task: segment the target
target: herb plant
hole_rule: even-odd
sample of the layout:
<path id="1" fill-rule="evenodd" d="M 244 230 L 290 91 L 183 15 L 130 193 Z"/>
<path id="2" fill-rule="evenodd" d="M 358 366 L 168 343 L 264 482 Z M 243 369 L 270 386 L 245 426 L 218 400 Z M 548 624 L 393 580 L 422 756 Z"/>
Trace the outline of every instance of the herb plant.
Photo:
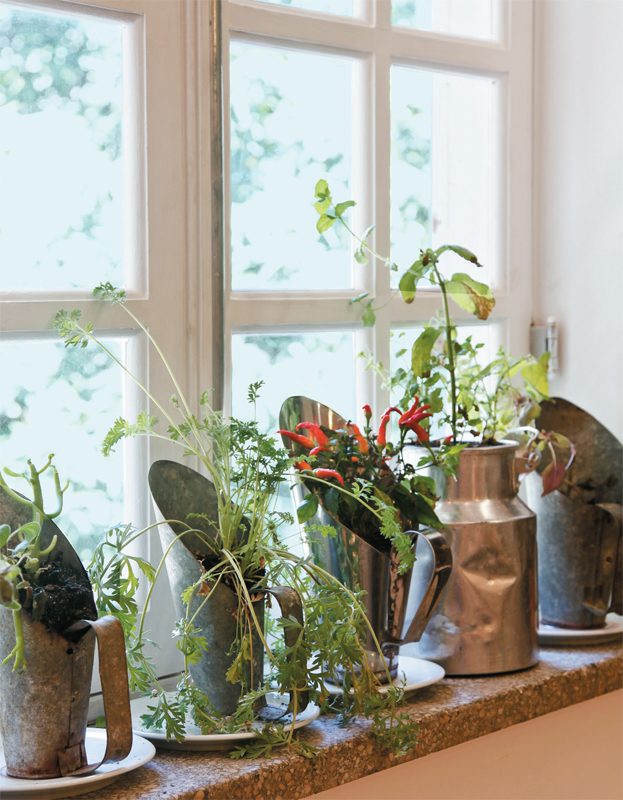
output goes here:
<path id="1" fill-rule="evenodd" d="M 324 683 L 339 669 L 347 672 L 342 701 L 346 715 L 366 714 L 382 741 L 401 753 L 415 744 L 415 728 L 399 708 L 403 691 L 391 686 L 385 698 L 378 695 L 376 679 L 369 668 L 359 637 L 365 626 L 370 627 L 359 597 L 310 560 L 290 553 L 279 539 L 278 526 L 292 516 L 275 510 L 276 491 L 293 460 L 253 423 L 227 418 L 210 407 L 208 392 L 200 396 L 198 416 L 193 412 L 160 348 L 126 304 L 124 292 L 106 284 L 95 289 L 95 295 L 121 305 L 147 336 L 168 369 L 175 391 L 169 406 L 165 406 L 118 361 L 120 367 L 137 383 L 168 426 L 164 433 L 156 416 L 143 411 L 134 423 L 118 418 L 105 439 L 102 452 L 108 453 L 122 438 L 145 435 L 171 440 L 181 446 L 185 455 L 198 457 L 214 485 L 218 496 L 218 519 L 210 520 L 215 536 L 207 536 L 184 519 L 178 539 L 190 532 L 203 538 L 213 555 L 200 579 L 182 594 L 187 614 L 176 623 L 175 640 L 186 665 L 173 695 L 164 692 L 146 650 L 149 642 L 136 598 L 140 572 L 148 579 L 147 606 L 167 554 L 156 568 L 126 552 L 129 544 L 144 533 L 127 527 L 113 529 L 96 550 L 90 570 L 99 611 L 115 614 L 124 625 L 131 689 L 152 693 L 150 712 L 142 719 L 147 726 L 163 727 L 167 736 L 183 740 L 187 718 L 192 720 L 204 733 L 231 732 L 247 728 L 255 718 L 254 704 L 274 686 L 292 694 L 295 718 L 301 692 L 307 691 L 326 711 L 331 709 Z M 208 644 L 190 611 L 193 595 L 206 602 L 215 584 L 228 584 L 238 597 L 238 637 L 232 649 L 232 663 L 227 676 L 232 683 L 242 683 L 243 691 L 235 714 L 225 718 L 211 705 L 209 697 L 189 680 L 188 666 L 199 659 Z M 253 605 L 270 585 L 281 583 L 294 587 L 303 600 L 304 622 L 302 626 L 292 618 L 276 620 L 276 625 L 299 633 L 293 646 L 274 645 L 258 621 Z M 67 345 L 84 346 L 92 341 L 115 358 L 94 334 L 92 324 L 80 324 L 80 311 L 59 311 L 53 324 Z M 305 756 L 313 755 L 313 749 L 294 740 L 292 729 L 286 732 L 280 724 L 272 724 L 247 748 L 240 748 L 232 755 L 259 755 L 283 744 L 294 744 Z M 247 684 L 245 665 L 251 662 L 250 641 L 255 630 L 263 642 L 269 668 L 262 685 L 255 690 Z M 376 509 L 391 537 L 400 531 L 392 510 L 388 515 L 382 502 Z M 255 403 L 260 383 L 249 387 L 249 402 Z M 242 525 L 246 536 L 237 535 Z"/>
<path id="2" fill-rule="evenodd" d="M 33 499 L 29 500 L 7 484 L 0 469 L 0 488 L 15 500 L 31 510 L 32 520 L 13 531 L 5 524 L 0 525 L 0 606 L 12 611 L 16 642 L 14 648 L 0 663 L 2 667 L 14 657 L 13 671 L 22 672 L 26 666 L 23 624 L 20 612 L 25 603 L 32 607 L 33 589 L 41 584 L 41 578 L 46 568 L 41 564 L 42 559 L 53 551 L 58 539 L 54 535 L 47 548 L 41 549 L 41 537 L 42 525 L 45 518 L 54 519 L 61 513 L 63 494 L 68 484 L 61 488 L 58 472 L 52 464 L 53 455 L 50 455 L 45 465 L 39 471 L 29 459 L 28 471 L 22 474 L 13 472 L 6 467 L 3 472 L 12 477 L 26 479 L 32 491 Z M 58 508 L 49 514 L 43 511 L 43 496 L 40 477 L 49 467 L 52 471 Z M 24 598 L 20 600 L 20 591 Z"/>

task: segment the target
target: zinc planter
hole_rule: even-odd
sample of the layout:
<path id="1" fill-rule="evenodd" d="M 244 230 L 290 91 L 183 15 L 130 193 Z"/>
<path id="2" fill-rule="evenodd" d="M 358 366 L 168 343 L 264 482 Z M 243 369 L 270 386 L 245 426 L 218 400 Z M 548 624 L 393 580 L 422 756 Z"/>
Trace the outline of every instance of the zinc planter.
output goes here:
<path id="1" fill-rule="evenodd" d="M 186 615 L 186 607 L 181 598 L 182 593 L 201 578 L 203 571 L 200 561 L 212 552 L 198 535 L 191 533 L 175 541 L 176 537 L 184 530 L 183 526 L 165 523 L 164 520 L 186 520 L 188 513 L 202 513 L 210 520 L 217 520 L 217 497 L 212 483 L 195 471 L 179 463 L 164 460 L 155 462 L 149 470 L 149 483 L 157 517 L 162 523 L 158 527 L 163 552 L 170 548 L 165 561 L 176 615 L 181 619 Z M 225 716 L 235 713 L 243 686 L 227 681 L 226 675 L 235 657 L 229 652 L 237 636 L 237 624 L 238 598 L 234 591 L 221 582 L 218 586 L 207 584 L 211 591 L 208 599 L 195 593 L 190 607 L 193 616 L 204 602 L 193 624 L 201 629 L 208 642 L 208 647 L 197 664 L 189 664 L 189 672 L 195 684 L 207 694 L 212 704 Z M 266 591 L 278 601 L 284 618 L 293 615 L 302 625 L 303 615 L 299 594 L 290 587 L 276 586 Z M 253 629 L 252 637 L 253 657 L 252 668 L 247 666 L 247 684 L 256 690 L 263 682 L 263 665 L 264 649 L 258 633 Z M 189 523 L 211 537 L 215 535 L 214 528 L 204 518 L 192 518 Z M 263 626 L 265 597 L 261 596 L 252 604 L 259 624 Z M 297 637 L 296 631 L 286 631 L 284 636 L 287 646 L 293 645 Z M 307 693 L 301 693 L 298 700 L 298 711 L 303 711 L 307 704 Z"/>
<path id="2" fill-rule="evenodd" d="M 132 729 L 123 631 L 118 621 L 109 615 L 98 620 L 87 575 L 77 555 L 60 530 L 49 520 L 44 521 L 41 538 L 45 548 L 56 534 L 57 545 L 47 558 L 51 561 L 61 556 L 63 563 L 70 565 L 77 581 L 88 590 L 90 600 L 89 619 L 80 620 L 59 633 L 34 620 L 30 612 L 24 609 L 19 612 L 23 623 L 26 666 L 22 672 L 13 671 L 12 661 L 0 667 L 0 731 L 9 777 L 41 779 L 72 775 L 83 775 L 94 771 L 105 761 L 121 761 L 128 755 L 132 746 Z M 84 746 L 96 639 L 98 643 L 100 672 L 107 725 L 107 745 L 103 760 L 88 765 Z M 29 512 L 0 490 L 0 520 L 15 529 L 29 519 Z M 0 608 L 0 657 L 8 654 L 16 643 L 12 611 Z"/>

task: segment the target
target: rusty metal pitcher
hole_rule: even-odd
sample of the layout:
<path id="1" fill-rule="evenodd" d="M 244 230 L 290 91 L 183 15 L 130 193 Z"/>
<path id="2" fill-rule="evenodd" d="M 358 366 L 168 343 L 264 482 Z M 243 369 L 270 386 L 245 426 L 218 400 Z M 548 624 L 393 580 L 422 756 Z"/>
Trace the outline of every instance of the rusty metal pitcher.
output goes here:
<path id="1" fill-rule="evenodd" d="M 371 668 L 381 682 L 387 682 L 387 670 L 392 678 L 397 676 L 399 647 L 420 639 L 449 579 L 452 568 L 452 554 L 444 537 L 439 532 L 429 529 L 411 533 L 415 549 L 418 539 L 427 544 L 431 552 L 433 567 L 425 582 L 426 587 L 416 609 L 412 611 L 410 620 L 405 621 L 412 573 L 419 571 L 419 566 L 402 574 L 398 574 L 399 561 L 394 551 L 388 556 L 369 544 L 354 532 L 342 525 L 321 506 L 310 523 L 331 526 L 338 532 L 335 538 L 324 537 L 303 525 L 301 533 L 316 563 L 351 590 L 365 589 L 363 602 L 369 622 L 381 646 L 383 657 L 378 654 L 371 632 L 366 628 L 365 648 Z M 293 431 L 299 422 L 307 421 L 333 429 L 345 427 L 346 421 L 327 406 L 305 397 L 295 396 L 287 399 L 281 407 L 280 426 Z M 292 488 L 295 506 L 299 505 L 308 490 L 298 481 Z M 290 449 L 291 441 L 284 438 L 284 445 Z"/>
<path id="2" fill-rule="evenodd" d="M 176 462 L 163 460 L 152 463 L 149 474 L 149 482 L 157 518 L 163 523 L 158 526 L 163 553 L 169 551 L 165 562 L 175 609 L 178 619 L 186 616 L 186 607 L 181 598 L 182 593 L 201 579 L 203 570 L 199 560 L 213 553 L 200 536 L 192 532 L 175 541 L 185 527 L 174 522 L 165 524 L 164 520 L 185 521 L 189 513 L 204 515 L 190 519 L 188 523 L 201 530 L 207 536 L 214 538 L 217 529 L 208 520 L 218 521 L 217 498 L 216 491 L 212 483 L 193 469 Z M 241 693 L 241 684 L 227 681 L 226 674 L 235 657 L 229 652 L 237 636 L 237 624 L 238 598 L 234 591 L 221 583 L 210 586 L 211 592 L 207 599 L 195 593 L 191 601 L 191 616 L 196 614 L 194 625 L 201 629 L 208 642 L 208 647 L 198 663 L 189 665 L 189 671 L 194 683 L 206 693 L 213 705 L 226 716 L 235 713 Z M 302 603 L 298 594 L 292 587 L 276 586 L 265 591 L 276 599 L 285 618 L 293 616 L 303 625 Z M 253 627 L 252 638 L 253 657 L 251 665 L 247 665 L 247 685 L 257 689 L 263 682 L 263 645 L 257 630 Z M 254 610 L 259 624 L 263 627 L 264 613 L 264 597 L 254 602 Z M 296 630 L 290 629 L 284 632 L 286 646 L 294 646 L 298 637 Z M 299 713 L 306 708 L 308 701 L 307 691 L 298 694 L 297 705 Z"/>
<path id="3" fill-rule="evenodd" d="M 10 662 L 0 668 L 0 731 L 6 762 L 6 772 L 11 777 L 37 779 L 90 774 L 106 761 L 122 761 L 132 748 L 132 730 L 124 637 L 120 623 L 112 616 L 76 622 L 61 634 L 48 630 L 43 623 L 34 621 L 30 613 L 22 608 L 20 614 L 24 628 L 26 669 L 20 673 L 14 671 Z M 107 743 L 103 758 L 96 763 L 88 764 L 84 743 L 86 731 L 95 644 L 98 640 L 99 665 L 107 728 Z M 44 550 L 57 535 L 57 547 L 46 557 L 48 561 L 62 552 L 64 564 L 71 566 L 78 580 L 90 587 L 90 583 L 78 555 L 63 534 L 52 521 L 45 519 L 40 536 Z M 0 490 L 0 521 L 14 529 L 30 520 L 30 512 Z M 15 635 L 12 611 L 0 608 L 0 656 L 10 652 L 15 642 Z M 94 601 L 91 609 L 96 617 Z"/>

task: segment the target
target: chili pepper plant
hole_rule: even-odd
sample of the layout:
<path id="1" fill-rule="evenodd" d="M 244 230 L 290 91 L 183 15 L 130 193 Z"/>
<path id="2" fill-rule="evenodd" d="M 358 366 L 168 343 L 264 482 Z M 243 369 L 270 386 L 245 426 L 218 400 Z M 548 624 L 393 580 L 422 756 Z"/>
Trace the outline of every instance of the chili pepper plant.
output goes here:
<path id="1" fill-rule="evenodd" d="M 191 408 L 162 352 L 148 331 L 125 304 L 125 293 L 105 283 L 93 292 L 98 297 L 120 305 L 146 335 L 168 369 L 176 393 L 165 406 L 118 361 L 119 366 L 141 387 L 153 409 L 164 419 L 164 429 L 156 416 L 146 411 L 138 415 L 136 422 L 117 419 L 102 445 L 106 455 L 125 437 L 150 436 L 171 440 L 180 446 L 186 456 L 196 456 L 214 485 L 218 496 L 218 518 L 210 521 L 216 533 L 213 538 L 192 527 L 192 519 L 177 522 L 185 527 L 178 538 L 191 531 L 203 539 L 214 555 L 199 580 L 182 594 L 187 615 L 176 623 L 175 641 L 184 658 L 184 668 L 174 695 L 164 692 L 149 655 L 144 613 L 139 613 L 136 596 L 141 570 L 149 582 L 146 608 L 167 554 L 156 568 L 127 554 L 127 546 L 144 533 L 128 526 L 112 530 L 96 551 L 90 571 L 100 611 L 116 615 L 124 627 L 131 688 L 152 694 L 152 706 L 142 722 L 149 727 L 164 728 L 168 737 L 183 740 L 188 718 L 206 733 L 244 731 L 255 717 L 255 702 L 275 684 L 281 693 L 292 692 L 295 699 L 305 690 L 327 711 L 332 709 L 324 683 L 340 669 L 347 673 L 339 712 L 347 719 L 361 713 L 370 718 L 378 739 L 400 753 L 414 747 L 416 729 L 400 710 L 403 692 L 393 686 L 382 697 L 359 640 L 368 623 L 359 594 L 350 591 L 312 561 L 289 552 L 279 538 L 279 525 L 292 515 L 274 510 L 279 483 L 290 470 L 292 458 L 270 438 L 259 431 L 257 423 L 225 418 L 221 412 L 211 408 L 207 391 L 200 397 L 198 414 Z M 238 598 L 238 636 L 231 650 L 232 663 L 227 679 L 244 686 L 236 713 L 226 718 L 214 709 L 208 696 L 189 680 L 188 665 L 199 659 L 207 643 L 190 612 L 191 600 L 196 594 L 204 603 L 219 582 L 229 586 Z M 276 646 L 258 622 L 252 603 L 269 586 L 283 582 L 297 590 L 303 602 L 304 622 L 302 626 L 292 618 L 272 621 L 277 627 L 294 629 L 299 633 L 295 647 Z M 295 740 L 292 731 L 275 722 L 247 747 L 235 749 L 233 757 L 269 754 L 273 747 L 289 743 L 310 757 L 314 749 Z M 91 323 L 81 324 L 79 310 L 57 313 L 54 324 L 67 346 L 85 346 L 92 342 L 117 359 L 94 334 Z M 246 683 L 246 666 L 252 659 L 248 641 L 256 630 L 264 645 L 268 668 L 263 685 L 254 691 Z M 400 534 L 393 508 L 377 498 L 375 506 L 367 504 L 390 538 Z M 255 403 L 260 383 L 249 387 L 249 402 Z M 360 482 L 352 494 L 362 499 L 366 491 Z M 237 536 L 242 524 L 246 536 Z"/>
<path id="2" fill-rule="evenodd" d="M 363 406 L 366 423 L 363 434 L 356 424 L 348 422 L 345 428 L 335 430 L 304 421 L 298 424 L 295 431 L 279 430 L 280 434 L 293 442 L 302 453 L 294 465 L 309 492 L 296 510 L 299 523 L 308 522 L 316 513 L 319 503 L 342 524 L 380 551 L 386 553 L 395 547 L 403 572 L 412 567 L 414 560 L 412 540 L 405 532 L 423 525 L 440 529 L 444 527 L 433 510 L 437 499 L 434 479 L 418 474 L 418 468 L 404 461 L 402 454 L 409 433 L 414 433 L 419 443 L 429 451 L 429 462 L 452 473 L 461 447 L 443 443 L 441 448 L 431 449 L 428 432 L 422 425 L 432 415 L 429 404 L 422 404 L 417 396 L 404 414 L 398 407 L 388 408 L 383 414 L 377 427 L 371 427 L 372 413 L 369 405 Z M 379 502 L 393 511 L 400 524 L 397 529 L 384 527 L 374 511 L 375 503 Z M 395 445 L 387 439 L 387 427 L 392 414 L 398 415 L 399 439 Z M 362 503 L 360 492 L 371 486 Z"/>
<path id="3" fill-rule="evenodd" d="M 462 342 L 450 313 L 450 300 L 479 319 L 486 321 L 496 302 L 489 287 L 464 273 L 456 273 L 449 277 L 441 271 L 440 260 L 444 253 L 451 251 L 477 267 L 482 267 L 476 255 L 463 246 L 444 245 L 436 249 L 421 250 L 414 262 L 401 273 L 398 290 L 406 304 L 414 301 L 419 283 L 425 281 L 441 291 L 442 309 L 426 326 L 410 347 L 398 351 L 399 357 L 407 356 L 407 364 L 388 374 L 374 358 L 363 353 L 369 368 L 375 369 L 383 378 L 384 386 L 400 396 L 396 402 L 403 410 L 407 409 L 413 395 L 419 396 L 438 417 L 440 427 L 450 430 L 450 442 L 474 445 L 494 445 L 511 431 L 526 426 L 540 414 L 540 401 L 549 399 L 547 375 L 549 353 L 537 359 L 530 355 L 515 359 L 502 348 L 491 362 L 483 366 L 479 361 L 480 344 L 473 345 L 470 335 Z M 373 225 L 360 237 L 351 229 L 343 214 L 356 203 L 351 200 L 335 204 L 326 180 L 319 180 L 315 187 L 317 230 L 321 233 L 339 221 L 358 243 L 354 257 L 359 264 L 367 265 L 369 256 L 383 263 L 392 271 L 401 271 L 397 264 L 376 252 L 368 243 Z M 532 428 L 531 436 L 524 430 L 517 435 L 526 446 L 528 455 L 536 451 L 544 455 L 538 468 L 543 473 L 544 489 L 547 493 L 560 485 L 573 458 L 573 448 L 568 439 L 552 432 L 546 435 Z M 364 305 L 363 324 L 371 327 L 376 322 L 373 302 L 365 293 L 351 300 Z M 514 376 L 521 376 L 523 389 L 517 388 L 513 382 Z"/>

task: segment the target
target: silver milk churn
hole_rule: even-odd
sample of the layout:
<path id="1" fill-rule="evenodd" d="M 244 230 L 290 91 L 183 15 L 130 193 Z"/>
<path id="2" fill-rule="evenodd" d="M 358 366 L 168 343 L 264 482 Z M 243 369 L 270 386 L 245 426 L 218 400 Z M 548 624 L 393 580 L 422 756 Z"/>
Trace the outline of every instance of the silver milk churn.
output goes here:
<path id="1" fill-rule="evenodd" d="M 439 499 L 435 511 L 447 528 L 443 533 L 452 550 L 453 569 L 446 587 L 419 642 L 408 646 L 408 653 L 439 663 L 449 675 L 484 675 L 518 670 L 532 666 L 538 662 L 537 633 L 537 566 L 536 515 L 517 497 L 519 472 L 531 471 L 536 464 L 514 457 L 519 445 L 514 442 L 504 442 L 493 446 L 465 448 L 461 453 L 456 479 L 445 475 L 440 468 L 426 468 L 425 473 L 435 478 Z M 424 590 L 418 583 L 427 579 L 427 570 L 414 571 L 409 602 L 415 604 Z M 404 459 L 415 466 L 426 451 L 419 447 L 404 449 Z"/>

